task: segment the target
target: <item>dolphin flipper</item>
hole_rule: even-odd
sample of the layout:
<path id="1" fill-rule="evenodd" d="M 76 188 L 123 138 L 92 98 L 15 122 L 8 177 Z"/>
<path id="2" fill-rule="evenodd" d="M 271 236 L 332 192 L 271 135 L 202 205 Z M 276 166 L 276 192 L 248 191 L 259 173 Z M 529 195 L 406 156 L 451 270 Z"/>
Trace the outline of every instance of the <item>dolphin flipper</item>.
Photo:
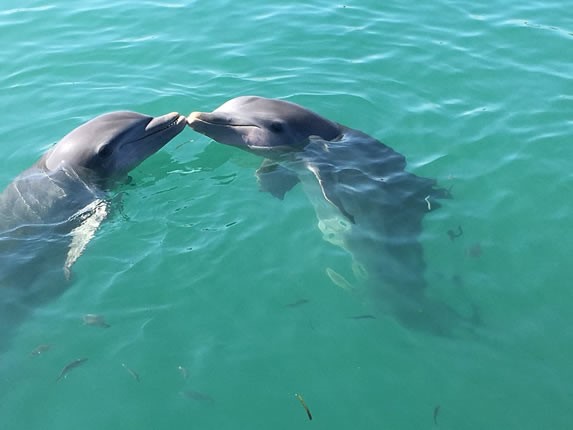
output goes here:
<path id="1" fill-rule="evenodd" d="M 259 168 L 256 172 L 256 176 L 259 184 L 260 190 L 264 192 L 268 192 L 278 199 L 283 200 L 286 193 L 292 189 L 299 181 L 299 179 L 296 173 L 271 160 L 265 159 Z"/>

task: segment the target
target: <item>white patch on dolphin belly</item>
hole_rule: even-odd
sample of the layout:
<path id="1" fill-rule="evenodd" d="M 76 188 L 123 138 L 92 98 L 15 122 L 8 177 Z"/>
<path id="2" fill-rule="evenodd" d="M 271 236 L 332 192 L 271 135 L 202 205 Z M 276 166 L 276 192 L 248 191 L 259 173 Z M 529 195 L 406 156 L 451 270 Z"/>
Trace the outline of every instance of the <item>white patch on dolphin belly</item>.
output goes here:
<path id="1" fill-rule="evenodd" d="M 313 206 L 318 220 L 318 226 L 325 240 L 339 247 L 345 248 L 345 237 L 352 231 L 352 224 L 340 211 L 340 210 L 325 198 L 323 191 L 317 180 L 316 176 L 312 171 L 312 166 L 308 166 L 301 172 L 299 168 L 297 173 L 306 195 Z"/>
<path id="2" fill-rule="evenodd" d="M 109 203 L 101 198 L 92 202 L 72 216 L 82 219 L 81 223 L 68 234 L 72 237 L 64 267 L 64 274 L 68 280 L 71 274 L 71 267 L 84 251 L 89 241 L 94 237 L 95 233 L 107 215 Z"/>
<path id="3" fill-rule="evenodd" d="M 344 247 L 345 240 L 344 239 L 345 235 L 348 234 L 351 229 L 351 225 L 345 218 L 341 216 L 342 217 L 336 217 L 324 219 L 319 218 L 318 222 L 318 226 L 322 233 L 325 240 L 335 245 L 340 247 Z"/>

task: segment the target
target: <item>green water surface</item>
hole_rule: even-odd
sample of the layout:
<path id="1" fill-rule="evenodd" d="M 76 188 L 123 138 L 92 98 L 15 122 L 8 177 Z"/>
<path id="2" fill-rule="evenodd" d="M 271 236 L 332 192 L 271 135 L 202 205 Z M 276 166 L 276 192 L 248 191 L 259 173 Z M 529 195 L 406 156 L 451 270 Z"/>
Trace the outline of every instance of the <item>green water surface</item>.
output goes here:
<path id="1" fill-rule="evenodd" d="M 68 293 L 38 309 L 18 330 L 0 359 L 0 429 L 294 429 L 312 426 L 316 429 L 573 429 L 573 298 L 571 257 L 573 93 L 573 25 L 568 1 L 505 2 L 492 0 L 477 3 L 442 0 L 415 3 L 377 0 L 280 2 L 255 0 L 165 1 L 4 1 L 0 7 L 1 62 L 0 67 L 0 183 L 3 187 L 71 129 L 103 112 L 129 109 L 153 115 L 174 111 L 212 110 L 229 98 L 248 93 L 300 102 L 324 116 L 372 135 L 406 156 L 410 172 L 435 178 L 455 196 L 425 218 L 421 241 L 425 251 L 429 295 L 454 306 L 462 298 L 480 309 L 481 322 L 475 334 L 448 339 L 407 329 L 377 309 L 369 295 L 340 288 L 326 274 L 327 267 L 351 279 L 351 256 L 322 239 L 314 211 L 300 186 L 280 201 L 258 190 L 254 173 L 261 159 L 217 143 L 188 129 L 132 173 L 133 183 L 120 187 L 122 205 L 101 229 L 75 266 Z M 104 314 L 110 328 L 82 325 L 83 314 Z M 89 359 L 56 383 L 61 368 L 79 357 Z M 314 417 L 311 423 L 295 393 L 302 394 Z M 37 357 L 29 353 L 41 343 L 52 347 Z M 451 241 L 447 232 L 460 226 L 464 235 Z M 123 365 L 139 374 L 139 382 Z"/>

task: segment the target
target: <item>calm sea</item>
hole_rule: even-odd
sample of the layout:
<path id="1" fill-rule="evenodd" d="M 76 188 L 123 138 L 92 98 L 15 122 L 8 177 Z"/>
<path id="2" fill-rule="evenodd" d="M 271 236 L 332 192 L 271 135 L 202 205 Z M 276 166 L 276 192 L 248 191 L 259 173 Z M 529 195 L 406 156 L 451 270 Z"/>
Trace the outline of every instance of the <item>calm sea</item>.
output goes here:
<path id="1" fill-rule="evenodd" d="M 435 178 L 455 196 L 425 218 L 420 240 L 424 248 L 429 295 L 453 306 L 461 295 L 479 310 L 482 321 L 473 336 L 439 337 L 406 328 L 374 307 L 370 296 L 342 289 L 325 274 L 328 267 L 351 280 L 351 256 L 322 239 L 311 203 L 299 186 L 280 201 L 258 190 L 255 174 L 260 158 L 216 143 L 188 129 L 134 171 L 132 184 L 121 188 L 123 204 L 97 234 L 76 265 L 68 293 L 42 307 L 21 326 L 0 359 L 0 429 L 296 429 L 311 426 L 316 429 L 573 429 L 573 241 L 572 237 L 573 29 L 569 3 L 563 0 L 522 2 L 441 0 L 418 2 L 365 0 L 340 3 L 324 0 L 285 2 L 255 0 L 81 1 L 4 0 L 0 7 L 1 61 L 0 68 L 0 182 L 1 188 L 71 129 L 102 112 L 127 109 L 155 115 L 176 111 L 212 110 L 230 97 L 249 94 L 285 99 L 307 106 L 326 117 L 365 132 L 407 156 L 409 172 Z M 82 325 L 83 314 L 103 314 L 110 328 Z M 61 368 L 77 358 L 89 358 L 56 384 Z M 314 417 L 310 422 L 296 394 L 302 395 Z M 52 347 L 38 356 L 29 355 L 41 343 Z M 448 231 L 464 234 L 452 240 Z"/>

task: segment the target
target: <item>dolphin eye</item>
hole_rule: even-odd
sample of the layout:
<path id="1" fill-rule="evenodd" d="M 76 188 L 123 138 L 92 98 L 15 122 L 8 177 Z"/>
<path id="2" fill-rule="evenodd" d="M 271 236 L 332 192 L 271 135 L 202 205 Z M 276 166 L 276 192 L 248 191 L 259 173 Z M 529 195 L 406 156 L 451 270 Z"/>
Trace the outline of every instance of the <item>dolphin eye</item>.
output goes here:
<path id="1" fill-rule="evenodd" d="M 99 147 L 97 153 L 99 157 L 103 158 L 107 158 L 112 154 L 113 150 L 110 145 L 103 145 Z"/>
<path id="2" fill-rule="evenodd" d="M 273 121 L 270 125 L 270 130 L 276 133 L 279 133 L 283 131 L 283 125 L 281 122 L 277 121 Z"/>

